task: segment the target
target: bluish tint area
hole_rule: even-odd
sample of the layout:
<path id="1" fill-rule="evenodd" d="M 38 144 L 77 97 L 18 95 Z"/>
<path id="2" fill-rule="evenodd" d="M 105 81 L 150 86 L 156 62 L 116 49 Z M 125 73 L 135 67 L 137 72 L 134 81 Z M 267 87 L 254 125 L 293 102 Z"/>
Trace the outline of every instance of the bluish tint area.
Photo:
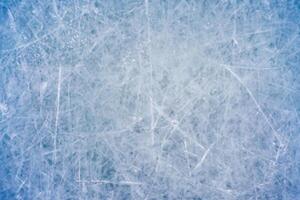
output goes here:
<path id="1" fill-rule="evenodd" d="M 0 0 L 0 200 L 75 200 L 79 199 L 156 200 L 295 200 L 300 199 L 300 6 L 299 0 L 263 0 L 259 1 L 243 0 L 144 0 L 113 0 L 109 1 L 95 0 Z"/>

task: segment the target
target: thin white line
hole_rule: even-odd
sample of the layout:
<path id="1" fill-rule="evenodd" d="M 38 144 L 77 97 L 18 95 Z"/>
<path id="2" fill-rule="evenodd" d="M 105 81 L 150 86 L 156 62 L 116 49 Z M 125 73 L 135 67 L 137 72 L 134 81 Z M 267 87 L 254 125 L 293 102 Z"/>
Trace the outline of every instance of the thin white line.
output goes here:
<path id="1" fill-rule="evenodd" d="M 59 120 L 60 108 L 60 104 L 61 82 L 62 70 L 60 65 L 59 68 L 58 76 L 57 91 L 57 96 L 56 103 L 57 101 L 56 110 L 56 115 L 55 124 L 54 141 L 54 161 L 56 161 L 57 144 L 57 140 L 58 126 Z"/>
<path id="2" fill-rule="evenodd" d="M 224 65 L 223 65 L 226 70 L 230 72 L 235 79 L 242 85 L 250 96 L 253 101 L 261 114 L 262 114 L 265 120 L 269 126 L 272 130 L 274 134 L 274 135 L 279 142 L 280 143 L 280 147 L 282 147 L 282 145 L 279 134 L 278 133 L 275 129 L 273 125 L 271 123 L 266 115 L 259 104 L 254 96 L 250 90 L 243 82 L 236 73 L 233 72 L 228 66 Z"/>
<path id="3" fill-rule="evenodd" d="M 204 153 L 201 159 L 194 168 L 193 171 L 197 170 L 200 166 L 201 167 L 207 156 L 210 151 L 215 144 L 215 143 L 216 142 L 212 143 L 209 147 Z"/>

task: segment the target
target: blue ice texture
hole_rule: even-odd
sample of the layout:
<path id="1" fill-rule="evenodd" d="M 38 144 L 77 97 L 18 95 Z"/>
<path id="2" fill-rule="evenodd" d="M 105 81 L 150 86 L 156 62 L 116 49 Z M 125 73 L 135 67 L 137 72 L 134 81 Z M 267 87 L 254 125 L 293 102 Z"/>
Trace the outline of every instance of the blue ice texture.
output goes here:
<path id="1" fill-rule="evenodd" d="M 0 0 L 0 200 L 182 200 L 300 200 L 300 0 L 105 0 Z"/>

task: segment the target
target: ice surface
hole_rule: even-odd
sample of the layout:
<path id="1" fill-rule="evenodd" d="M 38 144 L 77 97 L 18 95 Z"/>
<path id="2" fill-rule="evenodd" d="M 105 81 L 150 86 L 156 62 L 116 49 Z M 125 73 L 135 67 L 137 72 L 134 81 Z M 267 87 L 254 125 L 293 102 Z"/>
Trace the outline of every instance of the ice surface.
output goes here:
<path id="1" fill-rule="evenodd" d="M 143 1 L 133 0 L 108 1 L 92 0 L 1 0 L 0 5 L 0 199 L 41 200 L 72 199 L 128 199 L 159 200 L 163 199 L 214 200 L 295 200 L 300 199 L 300 13 L 300 1 L 200 0 L 147 0 Z"/>

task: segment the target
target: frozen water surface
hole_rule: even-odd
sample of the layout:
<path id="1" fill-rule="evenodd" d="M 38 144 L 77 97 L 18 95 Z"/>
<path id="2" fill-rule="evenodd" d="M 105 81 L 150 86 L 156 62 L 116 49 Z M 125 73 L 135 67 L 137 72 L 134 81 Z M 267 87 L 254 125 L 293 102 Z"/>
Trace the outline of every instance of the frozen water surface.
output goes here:
<path id="1" fill-rule="evenodd" d="M 298 0 L 263 0 L 259 1 L 243 0 L 147 0 L 143 1 L 133 0 L 0 0 L 0 200 L 75 200 L 79 199 L 146 200 L 179 199 L 198 200 L 300 200 L 300 4 Z"/>

